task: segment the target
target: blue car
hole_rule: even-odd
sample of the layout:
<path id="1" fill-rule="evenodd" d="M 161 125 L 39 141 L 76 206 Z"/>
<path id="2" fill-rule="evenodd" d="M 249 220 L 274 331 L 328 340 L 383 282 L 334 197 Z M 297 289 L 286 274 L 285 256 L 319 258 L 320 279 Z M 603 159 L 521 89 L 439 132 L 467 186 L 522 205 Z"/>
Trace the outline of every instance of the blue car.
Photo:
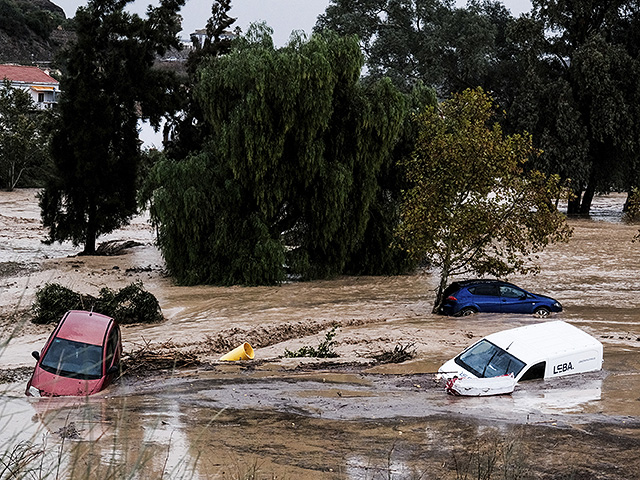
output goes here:
<path id="1" fill-rule="evenodd" d="M 445 290 L 443 296 L 444 298 L 439 310 L 443 314 L 453 316 L 465 316 L 480 312 L 503 313 L 515 313 L 532 314 L 542 317 L 546 317 L 552 312 L 562 312 L 562 305 L 554 299 L 546 296 L 538 295 L 528 292 L 512 284 L 496 280 L 467 280 L 451 283 Z"/>

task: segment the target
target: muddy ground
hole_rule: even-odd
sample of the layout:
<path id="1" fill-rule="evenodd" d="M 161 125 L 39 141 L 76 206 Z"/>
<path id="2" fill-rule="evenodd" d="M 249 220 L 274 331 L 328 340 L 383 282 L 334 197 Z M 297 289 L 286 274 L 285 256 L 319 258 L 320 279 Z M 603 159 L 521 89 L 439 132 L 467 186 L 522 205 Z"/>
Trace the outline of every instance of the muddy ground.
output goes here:
<path id="1" fill-rule="evenodd" d="M 448 397 L 433 374 L 442 363 L 479 338 L 494 331 L 541 321 L 529 316 L 485 314 L 463 319 L 438 317 L 430 313 L 435 280 L 429 272 L 397 277 L 353 277 L 272 287 L 178 287 L 164 274 L 162 258 L 153 244 L 153 232 L 145 216 L 137 217 L 130 226 L 101 240 L 133 240 L 142 244 L 114 257 L 78 257 L 72 244 L 43 246 L 34 189 L 0 194 L 0 318 L 3 342 L 0 351 L 5 405 L 0 410 L 0 444 L 11 445 L 25 438 L 33 442 L 45 435 L 49 444 L 66 449 L 65 471 L 70 478 L 77 477 L 77 465 L 84 465 L 83 477 L 98 478 L 114 463 L 125 472 L 140 467 L 140 478 L 204 478 L 372 479 L 377 478 L 523 478 L 640 479 L 640 264 L 639 245 L 630 242 L 639 226 L 625 224 L 619 216 L 622 196 L 599 197 L 592 219 L 571 219 L 575 234 L 570 243 L 553 246 L 540 256 L 541 273 L 535 277 L 510 279 L 537 293 L 550 295 L 564 303 L 564 312 L 555 316 L 586 330 L 605 344 L 605 367 L 602 372 L 554 381 L 535 381 L 519 385 L 512 396 L 477 399 Z M 138 280 L 159 299 L 166 319 L 162 324 L 123 326 L 124 348 L 132 360 L 145 351 L 159 355 L 156 365 L 133 369 L 105 392 L 86 400 L 26 400 L 23 386 L 33 362 L 30 351 L 40 349 L 52 327 L 31 325 L 29 308 L 38 287 L 52 281 L 95 296 L 101 287 L 120 288 Z M 283 358 L 284 351 L 318 345 L 336 325 L 336 360 Z M 253 362 L 227 364 L 218 361 L 220 355 L 246 340 L 257 352 Z M 401 364 L 381 364 L 376 357 L 401 345 L 416 354 Z M 166 358 L 194 360 L 176 370 Z"/>

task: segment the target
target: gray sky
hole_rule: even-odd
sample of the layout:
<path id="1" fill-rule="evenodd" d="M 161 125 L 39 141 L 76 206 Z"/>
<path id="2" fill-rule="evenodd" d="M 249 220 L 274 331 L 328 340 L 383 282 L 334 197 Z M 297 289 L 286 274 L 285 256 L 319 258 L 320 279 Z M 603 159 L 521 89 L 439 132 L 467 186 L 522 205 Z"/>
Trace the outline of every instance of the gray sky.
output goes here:
<path id="1" fill-rule="evenodd" d="M 235 25 L 239 26 L 245 33 L 249 24 L 258 21 L 265 21 L 274 31 L 274 43 L 278 46 L 285 45 L 292 31 L 301 30 L 310 33 L 318 15 L 324 12 L 330 1 L 326 0 L 232 0 L 231 16 L 237 18 Z M 204 0 L 188 0 L 182 10 L 183 22 L 183 38 L 188 39 L 190 33 L 197 29 L 205 27 L 207 20 L 210 16 L 211 2 Z M 504 0 L 503 2 L 513 15 L 517 16 L 521 13 L 529 11 L 531 7 L 530 0 Z M 64 9 L 67 17 L 73 17 L 78 6 L 87 4 L 86 0 L 51 0 L 57 5 Z M 132 10 L 140 14 L 144 13 L 147 5 L 157 3 L 152 0 L 136 0 L 132 5 Z M 466 0 L 456 0 L 461 7 L 466 4 Z"/>

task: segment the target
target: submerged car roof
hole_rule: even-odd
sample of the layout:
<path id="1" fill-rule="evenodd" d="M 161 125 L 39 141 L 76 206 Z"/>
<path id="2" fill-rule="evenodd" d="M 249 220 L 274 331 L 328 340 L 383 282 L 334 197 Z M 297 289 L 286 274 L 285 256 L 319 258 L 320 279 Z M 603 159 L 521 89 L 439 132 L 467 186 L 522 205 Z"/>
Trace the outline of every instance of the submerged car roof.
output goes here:
<path id="1" fill-rule="evenodd" d="M 528 364 L 587 349 L 593 349 L 602 350 L 602 344 L 592 336 L 580 329 L 563 321 L 553 321 L 524 326 L 498 332 L 489 335 L 485 338 Z"/>
<path id="2" fill-rule="evenodd" d="M 455 281 L 451 283 L 449 287 L 453 287 L 454 286 L 462 288 L 462 287 L 466 287 L 470 285 L 479 284 L 494 284 L 516 286 L 508 282 L 500 280 L 494 279 L 472 279 L 470 280 L 465 280 Z"/>
<path id="3" fill-rule="evenodd" d="M 55 337 L 96 345 L 100 345 L 104 342 L 105 335 L 111 323 L 113 322 L 113 318 L 94 312 L 74 310 L 68 312 L 61 321 L 61 325 Z"/>

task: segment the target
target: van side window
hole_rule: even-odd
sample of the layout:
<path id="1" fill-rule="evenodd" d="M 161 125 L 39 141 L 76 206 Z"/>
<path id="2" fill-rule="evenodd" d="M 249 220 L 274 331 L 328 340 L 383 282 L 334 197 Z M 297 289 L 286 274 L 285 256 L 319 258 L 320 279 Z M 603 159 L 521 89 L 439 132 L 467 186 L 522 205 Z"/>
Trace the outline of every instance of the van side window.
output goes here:
<path id="1" fill-rule="evenodd" d="M 546 367 L 546 362 L 541 362 L 534 365 L 527 370 L 521 378 L 520 381 L 532 380 L 539 379 L 543 379 Z"/>

